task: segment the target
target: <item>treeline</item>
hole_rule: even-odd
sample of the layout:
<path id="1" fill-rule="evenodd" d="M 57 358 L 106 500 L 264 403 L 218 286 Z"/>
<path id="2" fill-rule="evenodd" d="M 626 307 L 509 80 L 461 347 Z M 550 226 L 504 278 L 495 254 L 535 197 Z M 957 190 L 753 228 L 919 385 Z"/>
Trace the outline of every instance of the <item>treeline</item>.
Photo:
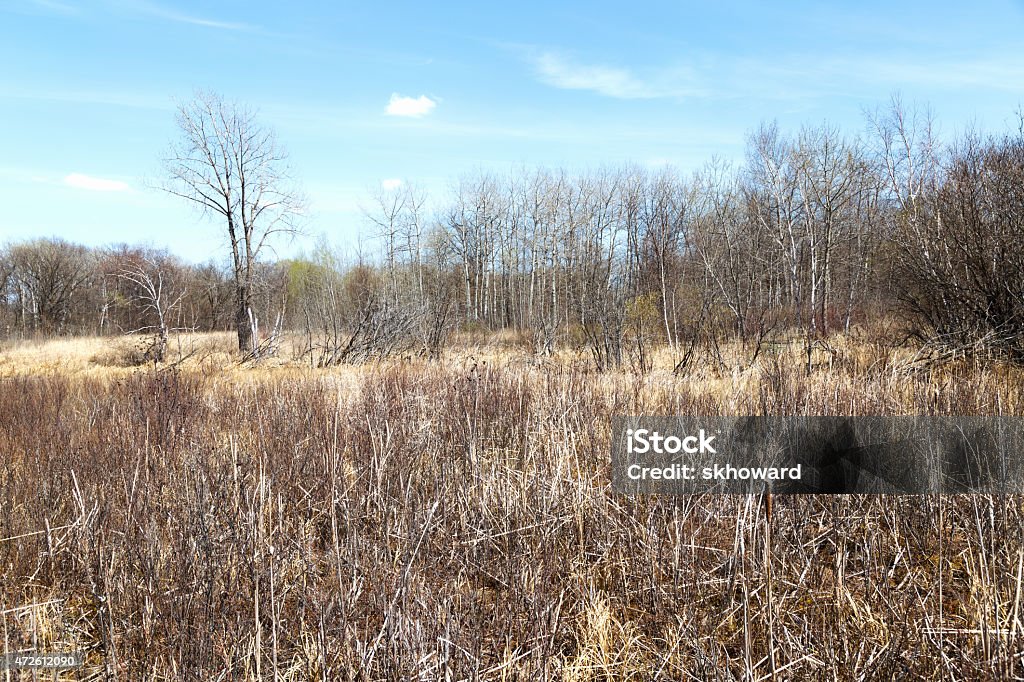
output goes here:
<path id="1" fill-rule="evenodd" d="M 889 109 L 866 116 L 866 132 L 851 136 L 830 125 L 809 126 L 790 136 L 767 124 L 749 135 L 744 162 L 736 166 L 714 161 L 695 174 L 627 167 L 579 173 L 540 169 L 502 175 L 483 173 L 462 179 L 444 207 L 426 223 L 421 219 L 423 202 L 413 190 L 379 194 L 373 217 L 382 243 L 381 287 L 393 295 L 393 310 L 420 310 L 428 318 L 451 308 L 462 325 L 523 331 L 540 352 L 566 341 L 588 347 L 599 367 L 646 362 L 650 347 L 667 343 L 683 362 L 699 344 L 716 348 L 719 338 L 738 337 L 756 353 L 771 333 L 800 337 L 809 345 L 835 331 L 884 316 L 901 321 L 901 339 L 912 337 L 946 351 L 995 353 L 1016 360 L 1024 359 L 1024 266 L 1020 245 L 1024 236 L 1024 131 L 986 139 L 969 133 L 944 145 L 934 137 L 932 119 L 895 101 Z"/>
<path id="2" fill-rule="evenodd" d="M 131 277 L 139 270 L 151 272 L 162 280 L 163 298 L 179 291 L 183 296 L 174 307 L 173 327 L 207 331 L 228 329 L 230 325 L 230 284 L 221 268 L 213 263 L 198 266 L 189 264 L 163 250 L 125 245 L 102 248 L 91 248 L 56 238 L 41 238 L 7 245 L 0 252 L 0 324 L 5 336 L 36 336 L 82 334 L 119 334 L 148 329 L 157 323 L 147 306 L 145 292 Z"/>
<path id="3" fill-rule="evenodd" d="M 768 124 L 749 135 L 745 160 L 736 166 L 714 161 L 695 174 L 628 166 L 578 173 L 545 169 L 464 177 L 451 195 L 427 210 L 427 198 L 409 186 L 379 193 L 369 214 L 381 251 L 371 262 L 348 263 L 325 245 L 307 258 L 259 263 L 253 309 L 262 313 L 264 336 L 287 328 L 301 333 L 309 360 L 323 365 L 409 351 L 437 355 L 454 330 L 513 330 L 542 354 L 566 342 L 589 350 L 599 369 L 630 362 L 646 367 L 652 347 L 667 343 L 683 362 L 698 347 L 731 335 L 756 350 L 773 332 L 811 341 L 877 316 L 897 313 L 908 333 L 945 348 L 982 350 L 1024 360 L 1024 132 L 993 138 L 963 137 L 943 146 L 933 137 L 931 120 L 896 103 L 888 110 L 868 117 L 868 134 L 850 135 L 828 125 L 806 127 L 791 136 Z M 90 249 L 55 239 L 8 245 L 0 255 L 0 321 L 6 334 L 123 333 L 162 326 L 205 331 L 236 327 L 231 274 L 215 265 L 191 266 L 161 251 L 129 247 Z"/>

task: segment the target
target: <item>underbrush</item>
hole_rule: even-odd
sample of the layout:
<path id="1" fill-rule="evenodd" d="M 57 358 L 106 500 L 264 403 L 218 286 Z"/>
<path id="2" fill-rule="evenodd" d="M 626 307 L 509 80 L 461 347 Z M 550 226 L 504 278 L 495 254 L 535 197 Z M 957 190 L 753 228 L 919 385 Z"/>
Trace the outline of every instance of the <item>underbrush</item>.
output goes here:
<path id="1" fill-rule="evenodd" d="M 124 680 L 653 679 L 998 679 L 1018 673 L 1024 632 L 1020 617 L 1024 521 L 1021 497 L 931 497 L 808 496 L 777 499 L 769 522 L 761 498 L 741 496 L 627 497 L 611 493 L 609 478 L 610 417 L 620 414 L 1021 414 L 1019 374 L 957 363 L 929 372 L 899 373 L 861 361 L 808 373 L 777 353 L 758 366 L 730 374 L 600 374 L 570 365 L 464 360 L 442 363 L 399 362 L 317 373 L 256 372 L 248 381 L 201 371 L 144 371 L 102 378 L 51 373 L 0 379 L 0 590 L 5 650 L 87 650 L 86 671 Z"/>

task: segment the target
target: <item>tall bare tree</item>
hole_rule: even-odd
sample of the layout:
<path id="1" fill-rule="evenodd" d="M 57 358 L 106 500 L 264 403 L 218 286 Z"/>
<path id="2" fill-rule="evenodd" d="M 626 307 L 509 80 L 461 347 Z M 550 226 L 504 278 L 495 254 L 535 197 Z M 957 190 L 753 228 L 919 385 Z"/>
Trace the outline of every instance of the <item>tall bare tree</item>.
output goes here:
<path id="1" fill-rule="evenodd" d="M 164 189 L 193 203 L 204 213 L 223 220 L 230 246 L 235 294 L 235 319 L 239 349 L 245 353 L 251 352 L 259 340 L 253 338 L 251 308 L 257 260 L 274 235 L 294 234 L 303 203 L 288 178 L 285 155 L 272 131 L 259 123 L 250 109 L 226 100 L 214 93 L 201 92 L 191 101 L 180 106 L 176 118 L 181 137 L 173 143 L 165 162 L 167 177 Z"/>

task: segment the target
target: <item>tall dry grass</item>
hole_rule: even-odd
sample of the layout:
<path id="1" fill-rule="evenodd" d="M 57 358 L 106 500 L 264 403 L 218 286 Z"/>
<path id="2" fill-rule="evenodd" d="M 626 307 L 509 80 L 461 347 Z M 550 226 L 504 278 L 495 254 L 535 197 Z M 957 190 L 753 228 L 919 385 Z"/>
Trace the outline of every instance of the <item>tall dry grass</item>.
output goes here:
<path id="1" fill-rule="evenodd" d="M 770 523 L 758 497 L 623 497 L 609 490 L 609 417 L 618 414 L 1021 414 L 1019 372 L 957 363 L 936 371 L 904 372 L 860 347 L 843 362 L 808 373 L 784 352 L 732 372 L 698 368 L 686 378 L 661 369 L 644 376 L 591 373 L 581 364 L 477 354 L 432 365 L 413 361 L 329 371 L 189 369 L 75 373 L 45 367 L 0 379 L 0 590 L 4 650 L 88 650 L 88 666 L 60 679 L 175 680 L 460 680 L 1006 679 L 1021 674 L 1024 517 L 1021 497 L 807 497 L 776 499 Z"/>

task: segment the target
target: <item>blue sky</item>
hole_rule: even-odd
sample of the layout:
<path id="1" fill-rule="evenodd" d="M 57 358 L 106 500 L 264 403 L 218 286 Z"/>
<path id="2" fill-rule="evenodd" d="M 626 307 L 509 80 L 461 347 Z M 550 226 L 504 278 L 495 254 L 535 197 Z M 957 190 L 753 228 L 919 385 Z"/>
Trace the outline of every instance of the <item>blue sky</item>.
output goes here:
<path id="1" fill-rule="evenodd" d="M 382 183 L 412 182 L 440 198 L 460 175 L 480 169 L 504 172 L 524 164 L 584 168 L 628 162 L 693 170 L 711 157 L 740 158 L 745 134 L 764 120 L 777 119 L 784 130 L 829 121 L 854 134 L 866 128 L 862 110 L 882 105 L 898 90 L 906 101 L 929 102 L 945 136 L 967 127 L 1000 132 L 1013 125 L 1024 94 L 1024 4 L 1017 2 L 857 4 L 729 2 L 703 3 L 544 2 L 486 3 L 283 3 L 260 0 L 175 3 L 165 0 L 0 0 L 0 242 L 51 234 L 92 245 L 147 242 L 199 262 L 222 252 L 221 225 L 206 221 L 177 199 L 150 188 L 160 181 L 160 157 L 175 134 L 173 109 L 200 87 L 252 106 L 288 149 L 293 173 L 309 200 L 306 237 L 280 251 L 300 251 L 321 233 L 337 244 L 353 246 L 371 232 L 359 208 Z"/>

